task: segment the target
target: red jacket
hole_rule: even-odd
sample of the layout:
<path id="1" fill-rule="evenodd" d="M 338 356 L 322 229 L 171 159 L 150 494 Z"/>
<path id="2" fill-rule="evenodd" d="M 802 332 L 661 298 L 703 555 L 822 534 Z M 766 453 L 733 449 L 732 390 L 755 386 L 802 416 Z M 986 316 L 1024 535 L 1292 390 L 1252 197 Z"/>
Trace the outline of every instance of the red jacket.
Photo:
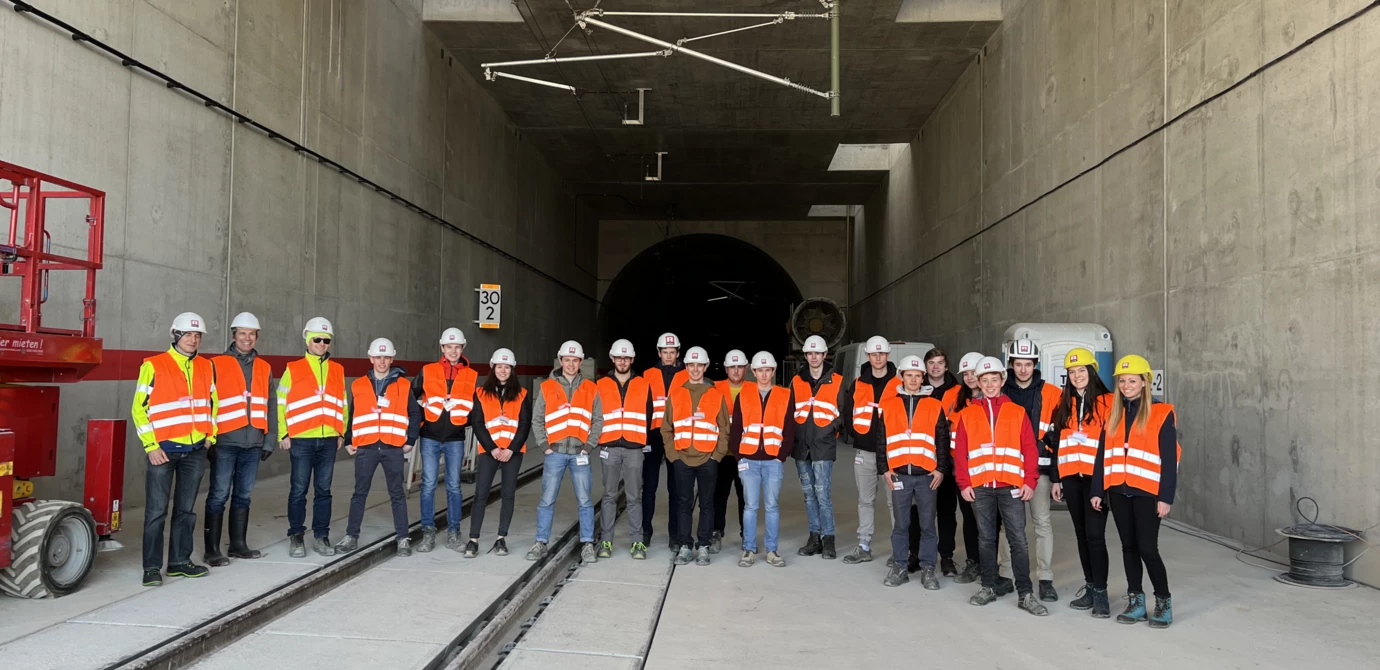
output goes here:
<path id="1" fill-rule="evenodd" d="M 1033 430 L 1027 417 L 1024 421 L 1025 429 L 1021 431 L 1021 448 L 1024 464 L 1025 485 L 1034 489 L 1038 482 L 1039 472 L 1037 447 Z M 968 469 L 968 441 L 964 424 L 960 420 L 953 450 L 954 470 L 957 485 L 961 491 L 971 486 Z M 1000 395 L 990 400 L 984 399 L 973 399 L 969 404 L 981 406 L 990 420 L 1003 404 L 1012 402 L 1006 395 Z"/>

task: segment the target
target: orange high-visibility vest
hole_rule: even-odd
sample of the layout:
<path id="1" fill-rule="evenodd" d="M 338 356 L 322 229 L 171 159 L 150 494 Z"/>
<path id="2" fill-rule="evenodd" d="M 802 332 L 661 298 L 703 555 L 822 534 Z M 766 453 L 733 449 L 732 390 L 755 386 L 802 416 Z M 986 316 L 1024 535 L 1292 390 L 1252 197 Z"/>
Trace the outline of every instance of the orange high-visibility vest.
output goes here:
<path id="1" fill-rule="evenodd" d="M 778 457 L 783 446 L 785 421 L 790 410 L 789 403 L 790 390 L 774 385 L 768 395 L 764 414 L 760 391 L 755 383 L 752 389 L 744 388 L 739 392 L 738 400 L 743 428 L 739 448 L 739 453 L 745 456 L 755 454 L 760 446 L 770 457 Z"/>
<path id="2" fill-rule="evenodd" d="M 654 430 L 659 430 L 663 422 L 668 388 L 662 375 L 660 368 L 654 367 L 644 372 L 643 378 L 648 382 L 653 404 L 653 414 L 651 418 L 649 427 Z M 688 380 L 688 372 L 682 368 L 674 374 L 671 383 L 671 388 L 678 388 Z"/>
<path id="3" fill-rule="evenodd" d="M 216 418 L 217 434 L 221 435 L 248 425 L 267 432 L 268 394 L 271 369 L 268 363 L 256 356 L 252 364 L 253 387 L 248 389 L 238 359 L 232 355 L 222 355 L 211 359 L 215 372 L 218 401 L 218 409 Z"/>
<path id="4" fill-rule="evenodd" d="M 528 392 L 523 387 L 514 401 L 504 402 L 480 389 L 477 395 L 481 405 L 485 420 L 484 426 L 497 447 L 507 449 L 515 438 L 518 429 L 522 405 Z M 486 452 L 482 443 L 478 443 L 479 452 Z M 525 453 L 525 442 L 520 448 L 520 453 Z"/>
<path id="5" fill-rule="evenodd" d="M 813 409 L 815 424 L 825 428 L 838 418 L 837 397 L 842 377 L 836 373 L 831 373 L 829 379 L 820 385 L 818 394 L 812 394 L 810 383 L 797 375 L 793 383 L 795 398 L 795 420 L 797 424 L 804 424 Z"/>
<path id="6" fill-rule="evenodd" d="M 728 380 L 722 380 L 712 383 L 720 393 L 724 402 L 725 412 L 731 415 L 734 398 L 732 391 L 732 386 Z M 740 391 L 750 386 L 756 386 L 755 382 L 750 382 L 745 378 L 739 387 Z"/>
<path id="7" fill-rule="evenodd" d="M 574 438 L 587 443 L 591 428 L 593 405 L 597 392 L 596 385 L 587 379 L 583 380 L 577 389 L 573 398 L 568 398 L 563 385 L 554 379 L 547 378 L 541 385 L 545 406 L 544 426 L 547 432 L 548 444 L 552 445 L 569 438 Z"/>
<path id="8" fill-rule="evenodd" d="M 995 423 L 990 420 L 981 404 L 974 402 L 960 413 L 968 443 L 968 467 L 971 487 L 991 486 L 1024 486 L 1025 466 L 1021 445 L 1021 433 L 1026 417 L 1024 408 L 1013 402 L 1007 402 L 998 411 Z"/>
<path id="9" fill-rule="evenodd" d="M 388 386 L 383 397 L 376 397 L 370 372 L 352 382 L 351 389 L 354 402 L 351 424 L 351 442 L 355 447 L 371 445 L 380 441 L 391 446 L 400 447 L 406 444 L 409 420 L 407 403 L 411 401 L 411 383 L 404 377 L 400 377 Z"/>
<path id="10" fill-rule="evenodd" d="M 216 435 L 211 406 L 214 372 L 212 362 L 198 355 L 191 358 L 192 377 L 189 391 L 186 372 L 169 351 L 144 360 L 152 365 L 154 372 L 154 384 L 148 395 L 148 418 L 156 441 L 160 442 L 187 437 L 198 432 L 208 436 Z"/>
<path id="11" fill-rule="evenodd" d="M 287 366 L 287 372 L 290 377 L 291 385 L 287 393 L 287 407 L 283 410 L 289 437 L 297 436 L 308 431 L 323 427 L 334 429 L 342 437 L 345 432 L 344 419 L 346 386 L 343 367 L 338 363 L 328 360 L 324 362 L 326 366 L 326 383 L 319 386 L 312 365 L 305 357 L 291 362 Z"/>
<path id="12" fill-rule="evenodd" d="M 1146 426 L 1142 428 L 1133 423 L 1128 441 L 1124 426 L 1126 420 L 1134 421 L 1134 417 L 1123 416 L 1116 425 L 1107 426 L 1104 450 L 1104 488 L 1108 489 L 1121 483 L 1158 496 L 1161 473 L 1161 461 L 1159 447 L 1159 435 L 1164 424 L 1174 409 L 1172 404 L 1155 402 L 1150 409 L 1151 413 Z"/>
<path id="13" fill-rule="evenodd" d="M 708 388 L 701 397 L 697 408 L 692 406 L 690 391 L 682 385 L 672 389 L 670 396 L 674 433 L 674 448 L 682 451 L 692 448 L 703 453 L 711 453 L 715 450 L 720 432 L 717 419 L 723 406 L 722 396 L 715 387 Z"/>
<path id="14" fill-rule="evenodd" d="M 886 435 L 886 455 L 888 468 L 893 471 L 907 465 L 933 472 L 937 467 L 935 427 L 943 410 L 942 402 L 932 397 L 922 397 L 918 401 L 913 414 L 908 418 L 904 399 L 897 395 L 885 400 L 882 405 Z"/>
<path id="15" fill-rule="evenodd" d="M 1043 439 L 1046 432 L 1052 428 L 1050 421 L 1054 410 L 1057 406 L 1062 394 L 1060 388 L 1048 382 L 1042 382 L 1041 395 L 1041 409 L 1036 434 L 1036 439 Z"/>
<path id="16" fill-rule="evenodd" d="M 437 362 L 424 366 L 422 370 L 422 379 L 424 398 L 424 411 L 427 422 L 439 421 L 442 411 L 449 411 L 452 425 L 464 425 L 473 408 L 473 401 L 477 378 L 477 372 L 472 368 L 466 367 L 456 370 L 449 391 L 443 363 Z"/>
<path id="17" fill-rule="evenodd" d="M 890 399 L 896 397 L 902 386 L 902 381 L 898 376 L 889 381 L 883 391 L 880 399 L 875 398 L 872 385 L 859 380 L 855 382 L 855 388 L 853 394 L 853 404 L 852 419 L 854 432 L 861 434 L 869 433 L 876 409 L 876 416 L 881 416 L 883 403 Z"/>
<path id="18" fill-rule="evenodd" d="M 1073 425 L 1061 427 L 1056 457 L 1059 477 L 1063 478 L 1077 475 L 1092 476 L 1103 423 L 1108 415 L 1112 394 L 1106 393 L 1094 399 L 1094 409 L 1092 415 L 1085 421 L 1082 417 L 1081 398 L 1076 394 L 1072 396 Z"/>
<path id="19" fill-rule="evenodd" d="M 603 425 L 599 443 L 604 444 L 621 439 L 640 445 L 647 445 L 648 418 L 646 414 L 649 386 L 646 380 L 640 377 L 633 377 L 629 380 L 625 395 L 620 398 L 617 381 L 607 376 L 600 379 L 597 385 L 603 416 Z"/>

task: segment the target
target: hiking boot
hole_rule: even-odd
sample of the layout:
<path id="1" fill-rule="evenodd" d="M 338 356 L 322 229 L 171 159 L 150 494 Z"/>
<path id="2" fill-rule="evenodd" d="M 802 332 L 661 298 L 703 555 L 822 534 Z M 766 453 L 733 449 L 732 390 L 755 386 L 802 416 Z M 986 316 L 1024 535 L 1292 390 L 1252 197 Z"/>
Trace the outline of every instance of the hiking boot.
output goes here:
<path id="1" fill-rule="evenodd" d="M 448 549 L 459 552 L 463 551 L 465 543 L 461 540 L 460 535 L 458 530 L 448 531 L 447 538 L 445 545 Z M 418 549 L 420 550 L 420 545 Z"/>
<path id="2" fill-rule="evenodd" d="M 431 527 L 423 527 L 422 532 L 422 537 L 416 551 L 424 553 L 430 552 L 434 549 L 435 545 L 436 529 Z"/>
<path id="3" fill-rule="evenodd" d="M 239 559 L 257 559 L 262 557 L 262 553 L 247 546 L 246 538 L 249 512 L 249 508 L 231 508 L 229 516 L 229 546 L 228 557 Z"/>
<path id="4" fill-rule="evenodd" d="M 1094 588 L 1091 584 L 1087 584 L 1075 594 L 1075 599 L 1069 602 L 1069 607 L 1078 610 L 1090 610 L 1093 606 L 1093 594 Z"/>
<path id="5" fill-rule="evenodd" d="M 1172 598 L 1163 598 L 1156 596 L 1155 601 L 1155 607 L 1153 613 L 1149 619 L 1149 627 L 1159 629 L 1168 628 L 1172 623 Z"/>
<path id="6" fill-rule="evenodd" d="M 204 537 L 204 559 L 211 567 L 219 567 L 228 565 L 230 561 L 222 552 L 220 547 L 224 516 L 220 514 L 212 515 L 207 514 L 205 518 Z"/>
<path id="7" fill-rule="evenodd" d="M 1110 613 L 1109 596 L 1106 588 L 1102 589 L 1090 589 L 1092 592 L 1092 599 L 1091 616 L 1095 618 L 1110 618 Z"/>
<path id="8" fill-rule="evenodd" d="M 645 560 L 647 548 L 645 544 L 641 542 L 637 542 L 632 545 L 630 552 L 632 560 Z"/>
<path id="9" fill-rule="evenodd" d="M 956 565 L 951 557 L 942 557 L 940 563 L 940 571 L 943 576 L 948 577 L 955 577 L 957 573 Z"/>
<path id="10" fill-rule="evenodd" d="M 1039 599 L 1046 602 L 1054 602 L 1058 600 L 1058 595 L 1051 580 L 1040 580 L 1038 584 L 1039 592 Z"/>
<path id="11" fill-rule="evenodd" d="M 712 537 L 711 543 L 708 548 L 709 554 L 717 554 L 721 552 L 722 546 L 722 533 L 719 531 L 714 531 Z"/>
<path id="12" fill-rule="evenodd" d="M 347 554 L 357 549 L 358 545 L 358 539 L 356 536 L 346 535 L 343 539 L 336 544 L 334 549 L 337 554 Z"/>
<path id="13" fill-rule="evenodd" d="M 936 574 L 936 568 L 933 566 L 923 566 L 919 572 L 921 585 L 927 590 L 939 590 L 940 586 Z"/>
<path id="14" fill-rule="evenodd" d="M 413 550 L 411 547 L 409 538 L 404 537 L 397 540 L 396 543 L 396 555 L 400 557 L 409 557 L 413 555 Z"/>
<path id="15" fill-rule="evenodd" d="M 509 553 L 505 538 L 498 538 L 489 551 L 499 556 L 507 556 Z"/>
<path id="16" fill-rule="evenodd" d="M 822 543 L 821 556 L 827 560 L 832 560 L 836 558 L 835 540 L 835 536 L 831 535 L 825 535 L 821 537 Z"/>
<path id="17" fill-rule="evenodd" d="M 897 587 L 909 582 L 909 575 L 905 569 L 900 567 L 892 567 L 889 571 L 883 582 L 885 586 L 893 587 Z"/>
<path id="18" fill-rule="evenodd" d="M 613 545 L 611 541 L 602 541 L 597 553 L 597 558 L 602 559 L 607 559 L 612 557 L 613 551 Z"/>
<path id="19" fill-rule="evenodd" d="M 318 537 L 314 539 L 313 550 L 320 555 L 325 556 L 331 556 L 335 555 L 334 549 L 330 543 L 328 537 Z"/>
<path id="20" fill-rule="evenodd" d="M 1129 593 L 1127 596 L 1128 603 L 1124 612 L 1116 617 L 1117 623 L 1130 624 L 1134 624 L 1147 619 L 1147 615 L 1145 597 L 1143 593 Z"/>
<path id="21" fill-rule="evenodd" d="M 143 572 L 143 578 L 142 585 L 148 587 L 161 586 L 163 583 L 163 577 L 160 570 L 156 568 L 152 569 L 145 569 Z"/>
<path id="22" fill-rule="evenodd" d="M 580 555 L 582 563 L 591 564 L 597 562 L 598 558 L 593 542 L 587 542 L 582 544 Z"/>
<path id="23" fill-rule="evenodd" d="M 999 577 L 993 590 L 998 597 L 1013 593 L 1015 589 L 1014 582 L 1011 578 L 1003 578 Z"/>
<path id="24" fill-rule="evenodd" d="M 290 536 L 290 547 L 289 556 L 293 558 L 304 558 L 306 553 L 303 536 L 302 534 L 295 534 Z"/>
<path id="25" fill-rule="evenodd" d="M 955 583 L 962 584 L 966 584 L 976 582 L 980 577 L 980 566 L 978 562 L 970 559 L 967 560 L 964 568 L 954 578 Z"/>
<path id="26" fill-rule="evenodd" d="M 772 551 L 767 554 L 765 561 L 768 565 L 779 568 L 786 566 L 786 563 L 782 557 L 776 551 Z"/>
<path id="27" fill-rule="evenodd" d="M 811 532 L 805 545 L 798 550 L 797 554 L 803 556 L 813 556 L 822 553 L 821 538 L 818 533 Z"/>
<path id="28" fill-rule="evenodd" d="M 462 557 L 469 559 L 472 559 L 477 557 L 479 547 L 478 542 L 474 539 L 470 539 L 465 545 L 462 552 Z"/>
<path id="29" fill-rule="evenodd" d="M 530 561 L 537 561 L 545 557 L 548 551 L 548 547 L 546 542 L 538 541 L 533 546 L 526 555 L 526 559 Z"/>
<path id="30" fill-rule="evenodd" d="M 1038 600 L 1033 592 L 1029 592 L 1020 595 L 1018 602 L 1018 607 L 1023 610 L 1035 616 L 1048 616 L 1048 609 Z"/>
<path id="31" fill-rule="evenodd" d="M 203 577 L 209 573 L 209 568 L 189 562 L 187 563 L 175 566 L 168 566 L 167 573 L 168 576 L 176 576 L 188 578 L 198 578 Z"/>
<path id="32" fill-rule="evenodd" d="M 753 552 L 745 550 L 740 558 L 738 565 L 741 567 L 751 567 L 755 562 L 755 555 Z"/>
<path id="33" fill-rule="evenodd" d="M 675 565 L 688 565 L 693 559 L 693 554 L 691 550 L 688 546 L 680 546 L 679 548 L 672 558 Z"/>
<path id="34" fill-rule="evenodd" d="M 697 551 L 695 557 L 695 562 L 697 566 L 706 566 L 710 565 L 710 554 L 708 546 L 701 546 Z"/>
<path id="35" fill-rule="evenodd" d="M 845 564 L 856 564 L 873 561 L 873 556 L 869 549 L 864 549 L 860 544 L 843 557 L 842 562 Z"/>
<path id="36" fill-rule="evenodd" d="M 982 587 L 979 591 L 970 598 L 969 603 L 975 606 L 985 606 L 996 600 L 998 596 L 992 588 L 986 587 Z"/>

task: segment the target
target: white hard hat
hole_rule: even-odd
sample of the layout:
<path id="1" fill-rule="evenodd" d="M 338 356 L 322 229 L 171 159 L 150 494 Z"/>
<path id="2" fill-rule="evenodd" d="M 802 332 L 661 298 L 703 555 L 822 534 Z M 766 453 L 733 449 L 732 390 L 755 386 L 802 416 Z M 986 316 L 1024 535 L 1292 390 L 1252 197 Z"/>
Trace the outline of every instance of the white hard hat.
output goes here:
<path id="1" fill-rule="evenodd" d="M 1027 339 L 1018 339 L 1006 344 L 1007 359 L 1038 359 L 1040 355 L 1039 347 L 1034 341 Z"/>
<path id="2" fill-rule="evenodd" d="M 885 338 L 881 336 L 873 336 L 868 339 L 864 347 L 864 353 L 868 354 L 877 353 L 891 353 L 891 347 L 889 341 Z"/>
<path id="3" fill-rule="evenodd" d="M 802 350 L 805 353 L 811 353 L 815 352 L 822 353 L 827 353 L 827 345 L 824 339 L 820 336 L 816 335 L 812 335 L 805 340 Z"/>
<path id="4" fill-rule="evenodd" d="M 504 364 L 516 366 L 516 358 L 514 353 L 510 350 L 506 348 L 499 348 L 492 353 L 490 361 L 490 365 Z"/>
<path id="5" fill-rule="evenodd" d="M 563 343 L 557 353 L 557 357 L 560 358 L 571 356 L 577 357 L 581 359 L 585 358 L 585 354 L 582 346 L 578 341 L 571 340 Z"/>
<path id="6" fill-rule="evenodd" d="M 912 355 L 906 357 L 901 360 L 897 368 L 898 372 L 909 371 L 924 371 L 925 367 L 921 358 L 917 356 Z"/>
<path id="7" fill-rule="evenodd" d="M 628 339 L 617 339 L 611 346 L 609 353 L 610 357 L 635 357 L 635 352 L 633 344 Z"/>
<path id="8" fill-rule="evenodd" d="M 993 373 L 1000 373 L 1004 381 L 1007 373 L 1005 365 L 998 358 L 987 356 L 981 359 L 976 365 L 974 372 L 979 377 L 986 374 Z"/>
<path id="9" fill-rule="evenodd" d="M 446 344 L 453 344 L 466 345 L 466 339 L 462 331 L 457 328 L 452 327 L 444 330 L 440 338 L 439 343 L 443 345 Z"/>
<path id="10" fill-rule="evenodd" d="M 985 356 L 979 352 L 969 352 L 960 359 L 959 368 L 959 373 L 974 371 L 979 363 Z"/>
<path id="11" fill-rule="evenodd" d="M 751 369 L 755 370 L 765 368 L 776 368 L 777 364 L 775 358 L 770 352 L 764 351 L 758 351 L 752 358 Z"/>
<path id="12" fill-rule="evenodd" d="M 690 348 L 686 353 L 684 360 L 685 364 L 695 363 L 708 365 L 710 361 L 706 350 L 701 347 L 696 346 Z"/>
<path id="13" fill-rule="evenodd" d="M 736 366 L 744 366 L 748 364 L 748 359 L 745 353 L 740 350 L 734 349 L 727 353 L 723 364 L 725 367 Z"/>
<path id="14" fill-rule="evenodd" d="M 308 337 L 308 334 L 313 332 L 324 333 L 333 336 L 333 328 L 331 322 L 323 317 L 314 317 L 307 322 L 302 333 L 304 338 Z"/>
<path id="15" fill-rule="evenodd" d="M 231 323 L 230 327 L 233 329 L 241 328 L 257 330 L 261 328 L 259 321 L 254 314 L 247 312 L 241 312 L 235 316 Z"/>
<path id="16" fill-rule="evenodd" d="M 657 349 L 670 347 L 679 349 L 682 346 L 680 340 L 674 333 L 668 332 L 661 335 L 658 339 Z"/>
<path id="17" fill-rule="evenodd" d="M 367 355 L 370 357 L 382 357 L 380 356 L 392 357 L 396 357 L 396 350 L 393 343 L 388 338 L 377 338 L 370 343 Z"/>
<path id="18" fill-rule="evenodd" d="M 191 332 L 206 333 L 205 322 L 203 318 L 198 314 L 193 312 L 184 312 L 175 317 L 170 328 L 170 337 L 175 332 L 180 332 L 184 333 Z"/>

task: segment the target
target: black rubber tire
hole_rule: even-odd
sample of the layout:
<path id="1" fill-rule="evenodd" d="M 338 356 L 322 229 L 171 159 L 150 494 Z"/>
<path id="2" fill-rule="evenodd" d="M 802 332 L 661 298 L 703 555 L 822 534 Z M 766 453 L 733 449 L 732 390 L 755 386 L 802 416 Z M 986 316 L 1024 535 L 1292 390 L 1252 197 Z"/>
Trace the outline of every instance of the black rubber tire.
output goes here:
<path id="1" fill-rule="evenodd" d="M 0 592 L 20 598 L 38 598 L 59 597 L 74 592 L 80 588 L 91 572 L 94 562 L 97 544 L 95 524 L 88 510 L 78 503 L 67 501 L 36 501 L 26 503 L 13 510 L 11 537 L 12 543 L 11 565 L 0 571 Z M 65 583 L 56 583 L 43 559 L 48 554 L 49 544 L 65 520 L 74 517 L 81 521 L 89 535 L 89 550 L 84 555 L 85 565 L 80 567 L 79 575 Z"/>

